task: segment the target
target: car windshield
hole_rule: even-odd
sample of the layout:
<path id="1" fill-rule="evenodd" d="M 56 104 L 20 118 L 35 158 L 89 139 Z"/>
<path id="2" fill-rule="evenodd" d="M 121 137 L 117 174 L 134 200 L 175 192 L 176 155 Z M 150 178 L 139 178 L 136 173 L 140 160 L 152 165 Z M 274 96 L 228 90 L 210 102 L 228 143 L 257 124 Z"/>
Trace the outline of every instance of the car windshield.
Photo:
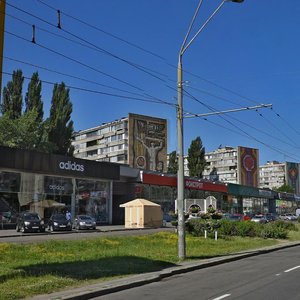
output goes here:
<path id="1" fill-rule="evenodd" d="M 39 216 L 35 214 L 24 214 L 24 220 L 28 220 L 27 221 L 31 220 L 35 221 L 40 220 Z"/>
<path id="2" fill-rule="evenodd" d="M 91 220 L 93 219 L 89 216 L 78 216 L 79 219 L 84 220 Z"/>
<path id="3" fill-rule="evenodd" d="M 66 216 L 62 214 L 57 214 L 59 215 L 55 215 L 51 218 L 53 218 L 53 220 L 61 221 L 65 221 L 66 220 Z"/>
<path id="4" fill-rule="evenodd" d="M 264 217 L 260 215 L 257 215 L 253 217 L 258 219 L 259 217 L 259 219 Z"/>

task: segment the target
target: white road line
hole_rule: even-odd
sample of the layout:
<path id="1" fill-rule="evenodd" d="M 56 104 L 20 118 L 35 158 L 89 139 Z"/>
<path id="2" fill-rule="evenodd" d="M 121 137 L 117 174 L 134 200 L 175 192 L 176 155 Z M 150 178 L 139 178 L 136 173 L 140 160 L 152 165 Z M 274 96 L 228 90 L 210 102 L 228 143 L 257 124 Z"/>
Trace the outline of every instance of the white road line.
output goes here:
<path id="1" fill-rule="evenodd" d="M 230 296 L 232 294 L 225 294 L 223 295 L 213 299 L 211 300 L 220 300 Z"/>
<path id="2" fill-rule="evenodd" d="M 300 264 L 299 266 L 294 267 L 290 269 L 283 271 L 286 273 L 287 273 L 296 269 L 300 268 Z"/>

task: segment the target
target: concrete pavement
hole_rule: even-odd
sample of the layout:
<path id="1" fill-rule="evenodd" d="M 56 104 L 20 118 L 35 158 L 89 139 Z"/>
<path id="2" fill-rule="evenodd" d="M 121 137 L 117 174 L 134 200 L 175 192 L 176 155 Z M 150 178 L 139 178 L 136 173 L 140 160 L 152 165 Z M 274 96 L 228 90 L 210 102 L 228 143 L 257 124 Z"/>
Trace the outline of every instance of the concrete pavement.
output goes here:
<path id="1" fill-rule="evenodd" d="M 90 299 L 115 292 L 147 284 L 152 282 L 156 282 L 168 277 L 178 274 L 184 273 L 199 269 L 230 262 L 248 257 L 254 256 L 290 247 L 300 246 L 300 242 L 289 242 L 285 241 L 280 244 L 255 250 L 250 250 L 226 256 L 187 262 L 183 262 L 173 267 L 165 269 L 160 271 L 123 277 L 124 278 L 101 282 L 94 284 L 82 286 L 78 288 L 73 288 L 58 292 L 32 297 L 29 299 L 36 300 L 66 300 L 72 299 L 77 300 Z M 130 230 L 121 225 L 112 225 L 110 226 L 101 226 L 100 230 L 104 232 L 111 231 Z M 0 230 L 0 243 L 1 241 L 1 237 L 6 236 L 6 237 L 11 236 L 8 234 L 21 235 L 14 230 Z"/>

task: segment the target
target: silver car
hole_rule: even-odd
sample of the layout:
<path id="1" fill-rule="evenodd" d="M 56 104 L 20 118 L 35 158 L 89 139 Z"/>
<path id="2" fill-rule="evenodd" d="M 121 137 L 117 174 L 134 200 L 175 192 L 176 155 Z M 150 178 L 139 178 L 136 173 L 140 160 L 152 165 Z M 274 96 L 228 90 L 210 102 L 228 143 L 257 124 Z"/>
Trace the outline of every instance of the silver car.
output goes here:
<path id="1" fill-rule="evenodd" d="M 259 215 L 254 215 L 251 219 L 251 221 L 258 223 L 264 224 L 268 222 L 267 218 L 263 215 L 261 214 Z"/>
<path id="2" fill-rule="evenodd" d="M 73 228 L 78 229 L 76 230 L 85 229 L 96 229 L 96 222 L 94 218 L 88 215 L 77 215 L 73 223 Z"/>

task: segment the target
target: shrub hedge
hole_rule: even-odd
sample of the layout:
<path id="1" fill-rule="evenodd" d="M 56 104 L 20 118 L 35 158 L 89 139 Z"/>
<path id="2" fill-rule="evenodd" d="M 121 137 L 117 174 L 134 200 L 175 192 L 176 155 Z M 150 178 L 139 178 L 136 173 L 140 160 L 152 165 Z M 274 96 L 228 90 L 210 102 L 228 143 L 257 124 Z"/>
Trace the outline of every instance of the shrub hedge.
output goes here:
<path id="1" fill-rule="evenodd" d="M 188 221 L 186 225 L 186 230 L 194 236 L 203 236 L 206 229 L 209 234 L 215 231 L 213 230 L 218 230 L 218 236 L 221 237 L 235 236 L 248 237 L 259 237 L 263 238 L 284 239 L 288 238 L 288 231 L 291 230 L 297 231 L 297 227 L 292 223 L 279 220 L 277 221 L 265 224 L 261 224 L 250 221 L 233 221 L 225 219 L 219 220 L 213 220 L 193 219 Z"/>

